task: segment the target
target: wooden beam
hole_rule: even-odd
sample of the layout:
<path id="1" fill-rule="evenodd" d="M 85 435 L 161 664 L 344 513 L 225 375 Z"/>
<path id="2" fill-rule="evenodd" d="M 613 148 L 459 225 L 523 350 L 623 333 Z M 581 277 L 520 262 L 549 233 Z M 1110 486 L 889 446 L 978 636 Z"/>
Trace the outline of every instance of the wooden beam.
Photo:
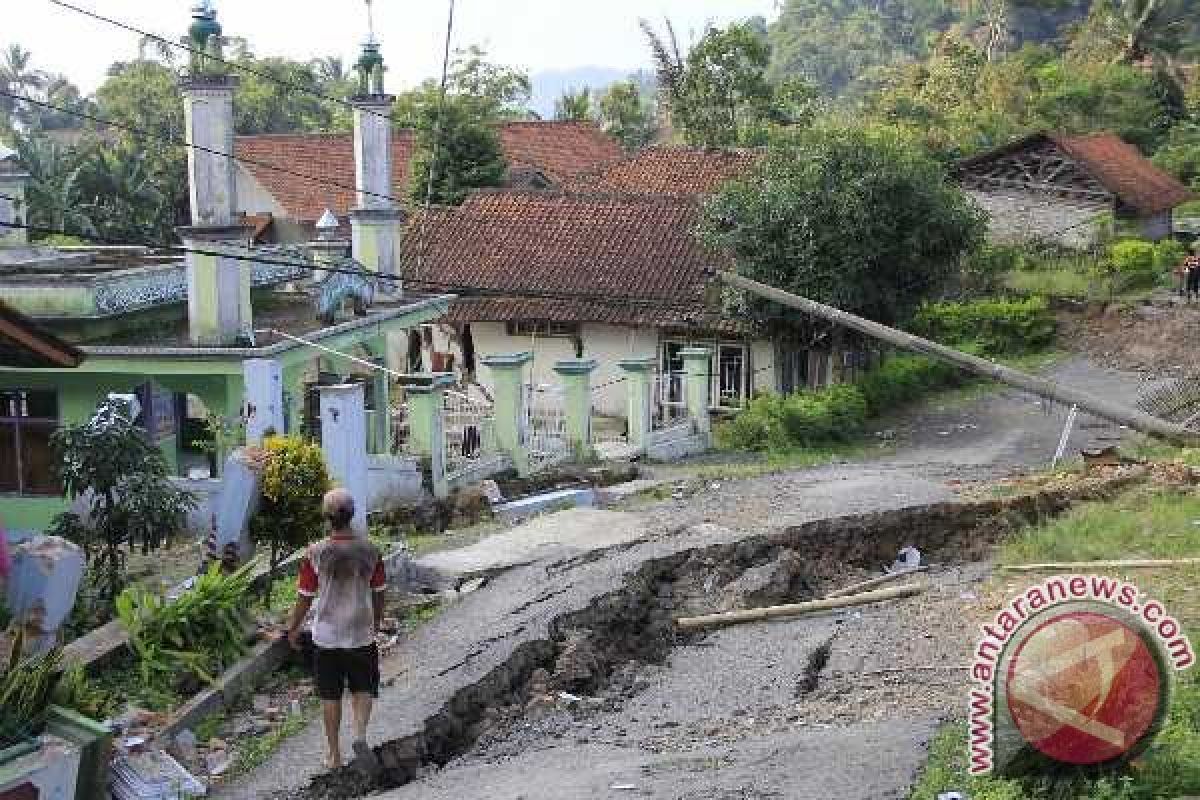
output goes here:
<path id="1" fill-rule="evenodd" d="M 77 366 L 81 360 L 78 353 L 61 347 L 56 343 L 29 330 L 24 326 L 5 316 L 0 316 L 0 336 L 4 336 L 14 341 L 19 345 L 45 359 L 54 366 L 68 368 Z"/>

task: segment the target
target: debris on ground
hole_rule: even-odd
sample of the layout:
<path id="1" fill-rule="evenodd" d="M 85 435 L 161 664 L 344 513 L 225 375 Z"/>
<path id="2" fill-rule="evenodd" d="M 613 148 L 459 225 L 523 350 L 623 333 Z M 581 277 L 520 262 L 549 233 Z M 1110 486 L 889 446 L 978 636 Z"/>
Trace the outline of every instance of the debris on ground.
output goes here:
<path id="1" fill-rule="evenodd" d="M 110 773 L 110 787 L 114 800 L 183 800 L 187 798 L 205 796 L 208 788 L 170 756 L 163 751 L 148 751 L 119 756 L 114 760 Z"/>

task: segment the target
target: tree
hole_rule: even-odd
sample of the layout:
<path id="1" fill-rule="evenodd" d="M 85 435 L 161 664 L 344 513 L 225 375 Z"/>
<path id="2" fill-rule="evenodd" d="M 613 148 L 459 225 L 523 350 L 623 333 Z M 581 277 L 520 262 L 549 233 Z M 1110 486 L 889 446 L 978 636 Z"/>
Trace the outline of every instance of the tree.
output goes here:
<path id="1" fill-rule="evenodd" d="M 336 103 L 323 98 L 325 86 L 312 65 L 281 58 L 256 59 L 250 57 L 238 62 L 254 70 L 243 73 L 234 99 L 236 131 L 243 135 L 278 133 L 328 131 L 333 127 Z"/>
<path id="2" fill-rule="evenodd" d="M 477 106 L 471 98 L 446 97 L 444 103 L 425 103 L 420 107 L 415 132 L 415 152 L 411 163 L 409 191 L 414 203 L 422 205 L 428 202 L 441 205 L 457 205 L 462 203 L 471 189 L 500 186 L 504 182 L 508 167 L 494 123 L 479 118 Z"/>
<path id="3" fill-rule="evenodd" d="M 773 90 L 766 78 L 770 49 L 764 37 L 748 24 L 734 24 L 725 29 L 710 28 L 687 56 L 680 104 L 672 110 L 679 115 L 679 123 L 689 144 L 712 147 L 731 146 L 749 141 L 751 131 L 757 131 L 770 116 L 773 102 Z"/>
<path id="4" fill-rule="evenodd" d="M 587 86 L 580 89 L 568 89 L 556 100 L 555 109 L 555 119 L 565 121 L 585 121 L 591 119 L 592 113 L 592 102 L 591 91 Z"/>
<path id="5" fill-rule="evenodd" d="M 140 547 L 144 553 L 157 549 L 181 530 L 185 514 L 196 507 L 195 497 L 171 483 L 162 453 L 135 425 L 127 402 L 112 399 L 101 402 L 90 422 L 61 428 L 51 439 L 60 460 L 59 472 L 66 493 L 73 500 L 83 498 L 88 504 L 90 519 L 87 523 L 71 513 L 58 515 L 53 528 L 65 533 L 84 548 L 100 592 L 101 606 L 110 611 L 124 583 L 124 548 Z"/>
<path id="6" fill-rule="evenodd" d="M 457 50 L 449 69 L 447 85 L 450 93 L 472 101 L 477 106 L 476 111 L 481 117 L 500 119 L 519 119 L 528 117 L 532 86 L 529 76 L 525 71 L 489 61 L 487 52 L 478 46 Z"/>
<path id="7" fill-rule="evenodd" d="M 161 220 L 163 216 L 173 217 L 165 196 L 156 184 L 145 155 L 127 140 L 122 140 L 113 145 L 102 145 L 95 142 L 89 143 L 80 176 L 80 192 L 93 225 L 101 238 L 116 241 L 146 241 L 162 237 Z"/>
<path id="8" fill-rule="evenodd" d="M 1196 24 L 1190 17 L 1196 10 L 1190 9 L 1187 0 L 1094 0 L 1087 18 L 1075 28 L 1072 34 L 1071 50 L 1079 60 L 1103 59 L 1116 64 L 1131 64 L 1148 58 L 1159 64 L 1171 64 L 1184 47 L 1189 26 Z"/>
<path id="9" fill-rule="evenodd" d="M 32 227 L 88 237 L 97 235 L 97 230 L 82 193 L 81 175 L 85 169 L 85 160 L 80 154 L 44 137 L 18 135 L 15 141 L 19 159 L 30 175 L 25 197 L 27 208 L 27 224 Z"/>
<path id="10" fill-rule="evenodd" d="M 7 92 L 23 96 L 32 96 L 45 85 L 45 75 L 32 67 L 32 54 L 15 42 L 7 47 L 0 58 L 0 88 Z M 13 98 L 0 96 L 0 114 L 3 118 L 0 122 L 0 129 L 16 130 L 23 125 L 27 125 L 34 117 L 34 107 L 21 103 Z"/>
<path id="11" fill-rule="evenodd" d="M 922 300 L 938 292 L 958 271 L 960 258 L 982 243 L 986 227 L 983 215 L 958 188 L 948 184 L 940 167 L 915 145 L 892 130 L 824 128 L 775 137 L 762 161 L 744 178 L 725 186 L 705 207 L 700 228 L 701 240 L 718 251 L 729 255 L 740 275 L 888 324 L 904 319 Z M 756 302 L 746 301 L 751 312 L 761 308 Z"/>
<path id="12" fill-rule="evenodd" d="M 791 112 L 802 82 L 797 78 L 773 86 L 767 78 L 770 50 L 763 23 L 759 20 L 733 24 L 724 29 L 710 27 L 685 57 L 681 55 L 673 29 L 668 21 L 666 37 L 660 35 L 643 19 L 641 25 L 650 45 L 662 96 L 659 102 L 667 102 L 673 126 L 691 146 L 722 147 L 762 144 L 772 126 L 794 124 L 797 119 Z"/>
<path id="13" fill-rule="evenodd" d="M 635 152 L 650 143 L 658 132 L 653 104 L 643 93 L 638 83 L 633 78 L 612 84 L 597 97 L 596 112 L 602 130 L 619 141 L 626 152 Z"/>
<path id="14" fill-rule="evenodd" d="M 189 197 L 187 181 L 187 150 L 179 144 L 185 137 L 183 103 L 178 84 L 178 75 L 172 68 L 153 61 L 115 63 L 109 70 L 109 76 L 95 93 L 100 117 L 153 134 L 144 137 L 119 129 L 105 130 L 104 135 L 118 142 L 123 152 L 140 152 L 150 181 L 163 198 L 162 210 L 151 220 L 145 221 L 154 232 L 152 240 L 162 243 L 174 242 L 174 228 L 189 221 Z"/>

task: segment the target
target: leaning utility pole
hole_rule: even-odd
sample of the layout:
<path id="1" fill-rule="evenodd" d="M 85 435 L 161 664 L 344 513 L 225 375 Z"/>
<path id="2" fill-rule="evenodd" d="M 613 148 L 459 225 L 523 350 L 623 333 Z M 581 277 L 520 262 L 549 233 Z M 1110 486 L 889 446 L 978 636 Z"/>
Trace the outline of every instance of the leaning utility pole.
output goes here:
<path id="1" fill-rule="evenodd" d="M 727 285 L 775 302 L 825 319 L 897 347 L 941 360 L 960 368 L 1068 406 L 1075 405 L 1086 412 L 1145 434 L 1162 438 L 1181 445 L 1194 445 L 1200 442 L 1200 434 L 1184 427 L 1132 408 L 968 354 L 923 338 L 868 320 L 838 309 L 749 279 L 729 271 L 718 272 L 718 276 Z"/>

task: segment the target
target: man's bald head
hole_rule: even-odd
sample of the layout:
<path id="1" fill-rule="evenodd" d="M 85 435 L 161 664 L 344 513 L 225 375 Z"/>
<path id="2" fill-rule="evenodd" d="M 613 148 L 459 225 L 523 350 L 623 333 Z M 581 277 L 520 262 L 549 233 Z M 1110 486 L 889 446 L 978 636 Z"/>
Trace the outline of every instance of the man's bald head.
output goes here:
<path id="1" fill-rule="evenodd" d="M 355 511 L 355 505 L 353 496 L 347 489 L 339 487 L 329 491 L 324 496 L 322 506 L 324 516 L 335 531 L 348 529 L 354 517 Z"/>

